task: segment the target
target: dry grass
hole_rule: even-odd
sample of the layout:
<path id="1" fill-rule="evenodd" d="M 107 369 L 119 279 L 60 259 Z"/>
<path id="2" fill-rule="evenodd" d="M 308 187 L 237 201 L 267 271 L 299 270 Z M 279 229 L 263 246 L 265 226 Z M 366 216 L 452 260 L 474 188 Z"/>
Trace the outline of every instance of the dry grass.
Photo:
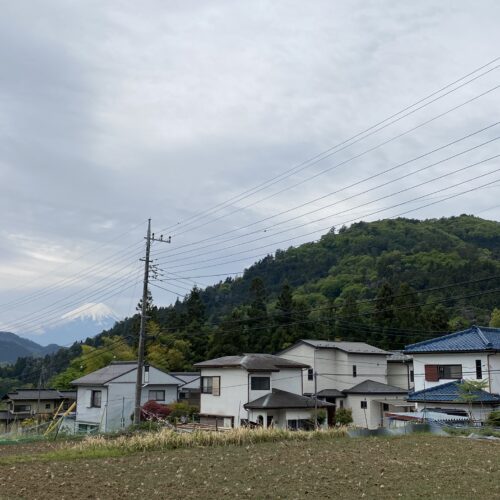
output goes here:
<path id="1" fill-rule="evenodd" d="M 112 439 L 101 436 L 90 436 L 78 443 L 69 444 L 65 449 L 80 452 L 94 452 L 107 450 L 111 452 L 122 452 L 126 454 L 149 451 L 157 451 L 184 448 L 222 446 L 234 445 L 243 446 L 269 442 L 322 440 L 343 437 L 347 436 L 347 428 L 340 427 L 333 429 L 313 431 L 292 431 L 277 429 L 234 429 L 224 432 L 195 431 L 191 433 L 181 433 L 168 429 L 163 429 L 157 432 L 150 432 L 137 434 L 130 436 L 120 436 Z"/>

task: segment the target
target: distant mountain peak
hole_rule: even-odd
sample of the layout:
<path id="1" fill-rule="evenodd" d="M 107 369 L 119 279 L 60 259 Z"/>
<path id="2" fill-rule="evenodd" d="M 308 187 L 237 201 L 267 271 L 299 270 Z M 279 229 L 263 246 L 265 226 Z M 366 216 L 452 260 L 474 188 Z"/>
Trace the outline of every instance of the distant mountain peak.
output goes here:
<path id="1" fill-rule="evenodd" d="M 62 319 L 67 321 L 82 320 L 90 320 L 96 322 L 100 322 L 104 320 L 112 320 L 116 321 L 120 318 L 110 307 L 103 303 L 95 303 L 91 302 L 82 305 L 75 309 L 66 313 L 62 317 Z"/>

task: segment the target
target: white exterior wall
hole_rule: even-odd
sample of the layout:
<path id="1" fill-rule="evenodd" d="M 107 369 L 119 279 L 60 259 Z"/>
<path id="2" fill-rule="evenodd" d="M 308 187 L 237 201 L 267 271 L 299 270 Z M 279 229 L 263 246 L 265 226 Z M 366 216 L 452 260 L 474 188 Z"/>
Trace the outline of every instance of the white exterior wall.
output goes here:
<path id="1" fill-rule="evenodd" d="M 107 387 L 101 386 L 79 386 L 77 389 L 77 397 L 76 420 L 81 423 L 88 423 L 100 425 L 100 430 L 105 431 L 104 416 L 104 412 L 108 399 L 108 394 Z M 91 407 L 91 394 L 93 390 L 97 390 L 101 391 L 101 408 Z"/>
<path id="2" fill-rule="evenodd" d="M 406 396 L 404 395 L 377 395 L 349 394 L 344 406 L 352 409 L 353 424 L 360 427 L 371 429 L 375 429 L 383 425 L 383 405 L 378 401 L 387 400 L 400 400 L 404 403 Z M 402 411 L 402 407 L 391 407 L 390 405 L 389 411 Z M 361 401 L 367 401 L 367 406 L 366 410 L 361 408 Z M 415 403 L 408 403 L 408 407 L 413 407 Z"/>
<path id="3" fill-rule="evenodd" d="M 486 355 L 489 367 L 489 374 L 491 389 L 492 393 L 500 394 L 500 353 Z"/>
<path id="4" fill-rule="evenodd" d="M 300 343 L 292 348 L 288 351 L 282 354 L 279 354 L 279 357 L 290 360 L 309 365 L 312 369 L 314 366 L 314 348 L 308 345 Z M 302 374 L 303 380 L 303 394 L 310 394 L 314 393 L 314 380 L 310 381 L 308 380 L 308 376 L 307 369 L 304 369 Z M 318 379 L 318 387 L 320 382 Z"/>
<path id="5" fill-rule="evenodd" d="M 215 396 L 211 394 L 207 394 L 201 393 L 200 404 L 200 414 L 234 417 L 234 426 L 239 427 L 241 419 L 247 419 L 247 412 L 242 405 L 248 402 L 248 372 L 241 368 L 205 368 L 201 370 L 201 377 L 214 376 L 220 376 L 220 396 Z"/>
<path id="6" fill-rule="evenodd" d="M 301 369 L 283 369 L 277 372 L 249 372 L 242 368 L 204 368 L 201 372 L 201 377 L 220 376 L 220 396 L 215 396 L 211 394 L 201 394 L 200 413 L 204 415 L 212 415 L 228 417 L 234 417 L 234 426 L 239 427 L 241 419 L 249 419 L 249 413 L 244 408 L 244 404 L 255 400 L 269 393 L 274 389 L 278 389 L 297 394 L 302 394 L 302 382 Z M 270 390 L 251 390 L 250 380 L 252 376 L 259 377 L 270 377 Z M 264 415 L 264 411 L 259 413 Z"/>
<path id="7" fill-rule="evenodd" d="M 77 390 L 77 406 L 76 423 L 89 423 L 98 424 L 100 432 L 113 432 L 127 427 L 132 424 L 132 419 L 135 403 L 135 387 L 137 372 L 133 370 L 117 378 L 105 385 L 97 386 L 79 386 Z M 143 376 L 144 383 L 141 393 L 141 406 L 149 400 L 149 390 L 165 390 L 165 400 L 159 403 L 168 404 L 177 401 L 177 387 L 181 382 L 169 375 L 155 368 L 150 366 L 148 376 Z M 91 390 L 101 390 L 101 408 L 90 408 Z"/>
<path id="8" fill-rule="evenodd" d="M 413 358 L 415 379 L 415 391 L 419 391 L 456 380 L 454 379 L 442 379 L 433 382 L 425 380 L 425 365 L 439 365 L 462 364 L 463 379 L 476 380 L 476 360 L 481 360 L 482 372 L 482 380 L 487 380 L 491 386 L 485 389 L 490 392 L 500 393 L 500 354 L 489 355 L 486 353 L 428 353 L 424 354 L 413 354 Z"/>
<path id="9" fill-rule="evenodd" d="M 404 363 L 402 362 L 387 362 L 387 384 L 398 387 L 411 390 L 414 387 L 414 383 L 410 382 L 409 372 L 413 369 L 413 363 L 409 362 Z"/>
<path id="10" fill-rule="evenodd" d="M 282 369 L 278 372 L 272 372 L 271 381 L 271 389 L 278 389 L 292 393 L 301 395 L 303 394 L 302 387 L 303 380 L 302 379 L 302 372 L 305 371 L 306 373 L 306 379 L 307 377 L 307 370 L 297 369 Z"/>
<path id="11" fill-rule="evenodd" d="M 280 357 L 307 364 L 317 371 L 317 388 L 318 392 L 324 389 L 335 389 L 342 390 L 350 388 L 368 379 L 387 384 L 387 362 L 386 355 L 372 355 L 347 353 L 336 349 L 316 349 L 309 345 L 300 343 L 284 353 L 280 354 Z M 303 370 L 303 393 L 308 394 L 314 393 L 314 380 L 308 380 L 307 370 Z M 357 377 L 352 376 L 352 365 L 357 366 Z"/>

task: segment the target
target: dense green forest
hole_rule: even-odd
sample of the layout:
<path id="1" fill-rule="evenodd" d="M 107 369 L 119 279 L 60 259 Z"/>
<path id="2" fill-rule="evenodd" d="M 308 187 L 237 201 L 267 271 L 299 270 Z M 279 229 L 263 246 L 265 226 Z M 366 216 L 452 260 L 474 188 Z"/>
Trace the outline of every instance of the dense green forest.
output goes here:
<path id="1" fill-rule="evenodd" d="M 500 223 L 466 215 L 456 217 L 427 220 L 391 219 L 368 223 L 364 222 L 332 230 L 318 241 L 279 251 L 255 263 L 236 279 L 229 278 L 203 290 L 195 288 L 181 301 L 167 307 L 160 307 L 151 296 L 148 306 L 149 311 L 147 357 L 151 363 L 168 370 L 190 369 L 193 363 L 207 358 L 244 352 L 277 352 L 300 338 L 362 340 L 383 348 L 398 349 L 407 344 L 475 324 L 500 326 L 500 296 Z M 93 338 L 39 359 L 21 358 L 13 365 L 0 367 L 0 393 L 14 386 L 43 383 L 63 388 L 74 378 L 105 365 L 114 359 L 134 359 L 140 318 L 136 315 L 117 323 L 113 328 Z"/>

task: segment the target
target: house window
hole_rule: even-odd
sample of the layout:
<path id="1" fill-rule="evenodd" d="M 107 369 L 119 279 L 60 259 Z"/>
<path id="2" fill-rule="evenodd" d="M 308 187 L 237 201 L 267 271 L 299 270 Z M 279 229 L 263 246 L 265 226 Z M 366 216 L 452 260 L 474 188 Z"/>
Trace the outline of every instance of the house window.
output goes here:
<path id="1" fill-rule="evenodd" d="M 414 370 L 410 370 L 410 382 L 413 383 L 414 383 Z"/>
<path id="2" fill-rule="evenodd" d="M 165 401 L 165 390 L 149 390 L 149 394 L 148 396 L 149 400 L 160 401 Z"/>
<path id="3" fill-rule="evenodd" d="M 101 408 L 101 396 L 102 394 L 100 390 L 92 390 L 91 397 L 91 407 Z"/>
<path id="4" fill-rule="evenodd" d="M 383 403 L 383 411 L 389 411 L 389 404 L 385 403 Z"/>
<path id="5" fill-rule="evenodd" d="M 179 392 L 179 400 L 183 400 L 187 399 L 187 393 L 185 392 Z"/>
<path id="6" fill-rule="evenodd" d="M 89 433 L 97 430 L 98 426 L 91 424 L 83 424 L 81 422 L 78 426 L 78 432 L 83 433 Z"/>
<path id="7" fill-rule="evenodd" d="M 353 365 L 352 368 L 352 375 L 354 378 L 357 377 L 357 369 L 356 365 Z"/>
<path id="8" fill-rule="evenodd" d="M 361 401 L 361 409 L 367 409 L 367 401 Z"/>
<path id="9" fill-rule="evenodd" d="M 251 390 L 270 390 L 270 377 L 251 377 Z"/>
<path id="10" fill-rule="evenodd" d="M 314 380 L 314 371 L 311 367 L 311 369 L 308 369 L 308 380 L 310 381 Z"/>
<path id="11" fill-rule="evenodd" d="M 46 403 L 45 405 L 45 409 L 50 409 L 51 408 L 51 404 L 50 403 Z"/>
<path id="12" fill-rule="evenodd" d="M 30 412 L 31 410 L 31 405 L 15 405 L 14 408 L 14 412 Z"/>
<path id="13" fill-rule="evenodd" d="M 214 396 L 220 396 L 220 376 L 214 376 L 210 377 L 201 377 L 201 392 L 204 394 L 211 394 Z"/>
<path id="14" fill-rule="evenodd" d="M 462 379 L 462 365 L 439 365 L 439 379 Z"/>
<path id="15" fill-rule="evenodd" d="M 462 365 L 425 365 L 425 381 L 438 381 L 441 379 L 462 379 Z"/>
<path id="16" fill-rule="evenodd" d="M 344 403 L 343 399 L 340 399 L 339 402 L 339 408 L 343 408 L 344 407 Z"/>
<path id="17" fill-rule="evenodd" d="M 477 360 L 475 361 L 476 369 L 476 379 L 482 379 L 482 369 L 481 360 Z"/>

